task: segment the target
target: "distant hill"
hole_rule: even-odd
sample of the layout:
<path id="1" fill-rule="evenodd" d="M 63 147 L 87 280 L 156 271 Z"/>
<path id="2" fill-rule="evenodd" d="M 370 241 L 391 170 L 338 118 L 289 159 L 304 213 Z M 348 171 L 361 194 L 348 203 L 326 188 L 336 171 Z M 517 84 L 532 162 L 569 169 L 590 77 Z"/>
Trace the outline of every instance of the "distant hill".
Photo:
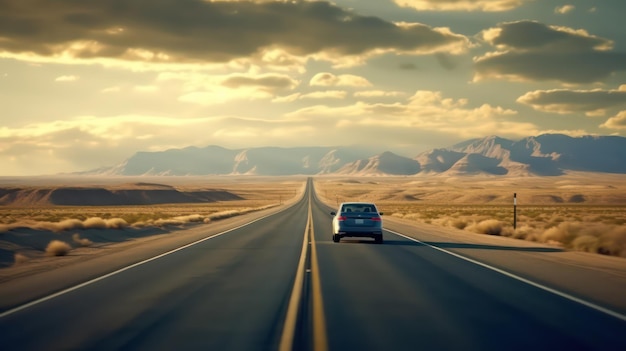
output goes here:
<path id="1" fill-rule="evenodd" d="M 174 149 L 158 152 L 139 152 L 120 164 L 86 172 L 82 174 L 119 175 L 133 176 L 148 175 L 174 175 L 178 176 L 197 175 L 305 175 L 330 174 L 335 172 L 347 164 L 371 156 L 371 151 L 355 147 L 300 147 L 290 148 L 268 147 L 232 150 L 216 146 L 209 146 L 204 148 L 190 147 L 182 149 Z"/>
<path id="2" fill-rule="evenodd" d="M 515 141 L 494 136 L 468 140 L 450 147 L 430 150 L 422 153 L 411 159 L 387 151 L 379 154 L 356 147 L 301 147 L 289 148 L 267 147 L 232 150 L 216 146 L 202 148 L 192 147 L 155 152 L 139 152 L 120 164 L 81 173 L 86 174 L 135 176 L 142 175 L 289 175 L 311 175 L 398 176 L 406 176 L 422 174 L 516 176 L 558 176 L 570 171 L 617 173 L 626 173 L 626 138 L 617 136 L 593 136 L 573 137 L 557 134 L 545 134 Z"/>
<path id="3" fill-rule="evenodd" d="M 377 175 L 413 175 L 418 173 L 422 170 L 419 162 L 415 160 L 397 155 L 390 152 L 384 152 L 384 153 L 370 157 L 366 159 L 359 160 L 352 162 L 346 164 L 334 173 L 349 175 L 364 175 L 368 176 Z"/>
<path id="4" fill-rule="evenodd" d="M 182 191 L 166 185 L 148 184 L 137 183 L 128 185 L 124 187 L 112 189 L 103 187 L 71 187 L 39 188 L 35 187 L 23 188 L 0 188 L 0 205 L 27 206 L 57 205 L 70 206 L 105 206 L 128 205 L 149 205 L 179 203 L 203 203 L 220 201 L 241 200 L 239 196 L 228 191 L 211 189 L 194 191 Z"/>
<path id="5" fill-rule="evenodd" d="M 469 161 L 470 170 L 461 173 L 483 173 L 499 175 L 528 175 L 551 176 L 561 175 L 568 171 L 600 172 L 607 173 L 626 173 L 626 138 L 615 136 L 590 136 L 574 137 L 558 134 L 546 134 L 535 137 L 528 137 L 517 141 L 513 141 L 493 136 L 480 139 L 475 139 L 454 145 L 449 150 L 466 156 L 471 155 L 479 155 L 486 158 Z M 455 165 L 441 172 L 456 172 Z M 494 168 L 480 166 L 493 166 L 496 161 L 498 166 Z"/>

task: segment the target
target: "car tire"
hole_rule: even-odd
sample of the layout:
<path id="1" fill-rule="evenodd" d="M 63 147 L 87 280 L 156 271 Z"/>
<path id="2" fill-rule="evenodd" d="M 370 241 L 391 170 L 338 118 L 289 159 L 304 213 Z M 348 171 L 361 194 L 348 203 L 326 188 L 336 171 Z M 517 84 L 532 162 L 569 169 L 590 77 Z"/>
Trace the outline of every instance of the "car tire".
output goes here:
<path id="1" fill-rule="evenodd" d="M 339 235 L 335 234 L 333 234 L 332 238 L 333 242 L 337 242 L 336 243 L 340 241 L 340 239 Z"/>
<path id="2" fill-rule="evenodd" d="M 383 238 L 382 235 L 378 235 L 380 236 L 376 236 L 375 239 L 375 243 L 380 244 L 384 243 L 383 242 Z"/>

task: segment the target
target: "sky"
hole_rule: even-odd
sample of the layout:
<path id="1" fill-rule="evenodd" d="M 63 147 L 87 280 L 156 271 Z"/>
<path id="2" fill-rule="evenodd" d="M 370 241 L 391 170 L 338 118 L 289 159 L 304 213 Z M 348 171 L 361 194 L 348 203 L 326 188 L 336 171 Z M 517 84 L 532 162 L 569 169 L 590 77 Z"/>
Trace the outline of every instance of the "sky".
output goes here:
<path id="1" fill-rule="evenodd" d="M 620 0 L 371 0 L 301 1 L 253 0 L 0 0 L 0 176 L 28 176 L 80 171 L 119 164 L 137 152 L 215 145 L 235 149 L 269 146 L 363 146 L 412 158 L 429 149 L 446 147 L 468 139 L 495 135 L 515 140 L 547 133 L 574 135 L 626 135 L 626 1 Z"/>

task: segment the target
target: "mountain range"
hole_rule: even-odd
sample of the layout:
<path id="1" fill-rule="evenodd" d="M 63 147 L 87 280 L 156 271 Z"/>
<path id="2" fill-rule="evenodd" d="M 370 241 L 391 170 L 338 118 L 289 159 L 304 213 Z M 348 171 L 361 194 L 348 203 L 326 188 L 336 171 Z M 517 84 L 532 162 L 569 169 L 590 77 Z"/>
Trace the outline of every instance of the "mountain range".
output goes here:
<path id="1" fill-rule="evenodd" d="M 123 175 L 127 176 L 150 175 L 287 175 L 340 175 L 363 176 L 407 176 L 425 174 L 464 175 L 531 176 L 559 176 L 571 171 L 617 173 L 626 173 L 626 138 L 617 136 L 588 136 L 574 137 L 558 134 L 544 134 L 515 141 L 495 136 L 468 140 L 449 147 L 430 150 L 411 158 L 398 155 L 388 151 L 372 155 L 372 151 L 357 147 L 298 147 L 288 148 L 266 147 L 243 149 L 229 149 L 218 146 L 192 147 L 155 152 L 138 152 L 120 164 L 80 173 L 94 175 Z"/>

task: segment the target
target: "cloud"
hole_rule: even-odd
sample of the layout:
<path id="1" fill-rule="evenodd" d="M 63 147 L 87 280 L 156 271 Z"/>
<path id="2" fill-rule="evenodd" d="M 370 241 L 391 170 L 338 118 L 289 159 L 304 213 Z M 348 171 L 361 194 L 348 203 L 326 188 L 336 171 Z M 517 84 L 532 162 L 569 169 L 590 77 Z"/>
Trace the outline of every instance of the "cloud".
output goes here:
<path id="1" fill-rule="evenodd" d="M 455 69 L 457 65 L 453 62 L 449 56 L 443 53 L 437 53 L 436 52 L 435 57 L 440 65 L 445 69 L 451 71 Z"/>
<path id="2" fill-rule="evenodd" d="M 104 94 L 111 93 L 116 93 L 121 91 L 121 87 L 117 86 L 111 86 L 113 87 L 108 87 L 101 90 L 101 93 L 106 93 Z"/>
<path id="3" fill-rule="evenodd" d="M 532 106 L 535 110 L 554 113 L 565 114 L 582 112 L 590 116 L 604 115 L 608 109 L 615 108 L 621 108 L 626 106 L 626 85 L 622 85 L 618 90 L 603 90 L 599 89 L 589 90 L 568 90 L 564 89 L 546 90 L 540 90 L 529 92 L 517 99 L 517 102 Z"/>
<path id="4" fill-rule="evenodd" d="M 347 91 L 337 90 L 329 90 L 325 91 L 319 91 L 308 93 L 296 93 L 284 96 L 280 96 L 272 99 L 272 102 L 277 103 L 289 103 L 297 100 L 330 99 L 345 99 L 348 95 Z"/>
<path id="5" fill-rule="evenodd" d="M 420 134 L 437 133 L 453 135 L 457 138 L 479 137 L 492 134 L 522 136 L 534 135 L 539 129 L 531 123 L 508 121 L 507 117 L 516 115 L 517 111 L 491 106 L 487 104 L 473 108 L 466 107 L 469 102 L 465 99 L 452 99 L 443 97 L 440 92 L 432 91 L 418 91 L 403 102 L 387 103 L 375 103 L 357 102 L 351 105 L 337 107 L 322 105 L 311 106 L 294 111 L 285 115 L 289 120 L 318 122 L 323 119 L 341 130 L 356 130 L 355 127 L 369 128 L 370 132 L 375 131 L 380 135 L 399 135 L 393 134 L 402 130 L 402 134 L 409 133 Z"/>
<path id="6" fill-rule="evenodd" d="M 415 70 L 418 68 L 416 64 L 412 63 L 401 63 L 399 66 L 400 69 L 403 70 Z"/>
<path id="7" fill-rule="evenodd" d="M 159 89 L 157 86 L 153 85 L 140 85 L 133 87 L 133 90 L 137 92 L 144 93 L 153 93 L 158 91 Z M 110 92 L 112 91 L 107 91 Z"/>
<path id="8" fill-rule="evenodd" d="M 293 94 L 292 94 L 284 96 L 279 96 L 273 99 L 272 98 L 272 102 L 277 103 L 287 103 L 292 102 L 297 100 L 301 95 L 300 93 L 295 93 Z"/>
<path id="9" fill-rule="evenodd" d="M 365 101 L 360 101 L 342 106 L 322 104 L 297 109 L 284 115 L 288 122 L 298 125 L 310 125 L 313 129 L 310 135 L 321 145 L 332 145 L 361 144 L 366 140 L 370 146 L 383 147 L 387 150 L 401 149 L 406 150 L 432 145 L 452 144 L 464 139 L 483 137 L 487 135 L 498 135 L 511 138 L 518 138 L 541 134 L 545 130 L 531 122 L 520 121 L 516 111 L 487 104 L 472 107 L 467 99 L 451 99 L 436 91 L 418 91 L 401 101 L 388 103 Z M 555 132 L 567 134 L 575 134 L 581 132 L 568 130 L 550 131 L 545 132 Z"/>
<path id="10" fill-rule="evenodd" d="M 178 101 L 200 105 L 208 106 L 222 104 L 236 100 L 246 100 L 250 101 L 264 99 L 269 99 L 273 96 L 265 92 L 246 89 L 241 89 L 237 90 L 215 87 L 217 88 L 208 89 L 200 91 L 196 91 L 185 93 L 178 97 Z"/>
<path id="11" fill-rule="evenodd" d="M 299 82 L 286 75 L 268 74 L 253 77 L 240 74 L 236 74 L 224 79 L 221 84 L 224 86 L 235 89 L 245 87 L 257 87 L 263 90 L 273 91 L 276 90 L 290 90 L 295 88 L 299 83 Z"/>
<path id="12" fill-rule="evenodd" d="M 73 82 L 79 80 L 79 76 L 73 75 L 64 75 L 56 78 L 55 79 L 56 82 Z"/>
<path id="13" fill-rule="evenodd" d="M 368 80 L 362 77 L 348 74 L 336 75 L 326 72 L 322 72 L 324 73 L 319 73 L 312 77 L 309 83 L 312 86 L 340 86 L 363 87 L 368 87 L 372 85 Z"/>
<path id="14" fill-rule="evenodd" d="M 619 130 L 626 130 L 626 111 L 620 111 L 618 114 L 610 118 L 604 123 L 599 126 L 602 128 L 612 129 Z"/>
<path id="15" fill-rule="evenodd" d="M 334 99 L 343 99 L 347 96 L 347 92 L 345 91 L 334 90 L 331 90 L 327 91 L 321 91 L 304 94 L 299 95 L 299 99 L 329 99 L 327 98 Z"/>
<path id="16" fill-rule="evenodd" d="M 51 3 L 45 0 L 34 0 L 22 5 L 5 7 L 0 15 L 0 57 L 57 62 L 113 60 L 154 64 L 189 64 L 222 63 L 255 58 L 259 64 L 294 65 L 298 57 L 309 57 L 347 64 L 360 63 L 364 58 L 389 52 L 424 54 L 439 52 L 458 52 L 466 50 L 468 39 L 445 28 L 433 28 L 419 23 L 393 23 L 377 17 L 363 16 L 324 1 L 278 1 L 246 2 L 179 0 L 128 0 L 113 6 L 109 0 L 78 1 L 60 0 Z"/>
<path id="17" fill-rule="evenodd" d="M 550 80 L 578 84 L 599 82 L 606 79 L 616 72 L 626 70 L 626 52 L 612 52 L 613 41 L 591 35 L 583 30 L 576 30 L 564 27 L 550 26 L 534 21 L 519 21 L 500 24 L 497 28 L 488 29 L 482 32 L 482 38 L 488 43 L 496 47 L 498 51 L 488 53 L 475 59 L 474 65 L 475 71 L 474 81 L 490 78 L 526 81 L 546 81 Z"/>
<path id="18" fill-rule="evenodd" d="M 356 97 L 370 98 L 389 97 L 398 97 L 406 95 L 404 92 L 398 91 L 394 91 L 372 90 L 366 90 L 368 91 L 363 91 L 355 92 L 354 95 Z"/>
<path id="19" fill-rule="evenodd" d="M 522 6 L 535 0 L 393 0 L 397 5 L 403 7 L 409 7 L 418 10 L 443 11 L 473 11 L 496 12 L 508 11 Z"/>
<path id="20" fill-rule="evenodd" d="M 178 101 L 193 103 L 207 106 L 219 104 L 237 100 L 258 100 L 275 98 L 278 93 L 292 90 L 299 85 L 299 81 L 285 74 L 271 73 L 262 74 L 246 73 L 235 73 L 227 75 L 208 74 L 196 72 L 163 72 L 158 75 L 157 82 L 170 84 L 175 83 L 181 84 L 182 94 L 178 97 Z"/>
<path id="21" fill-rule="evenodd" d="M 555 8 L 555 13 L 560 14 L 566 14 L 574 11 L 575 10 L 575 6 L 573 5 L 564 5 Z"/>
<path id="22" fill-rule="evenodd" d="M 482 34 L 485 41 L 501 49 L 508 50 L 542 50 L 565 51 L 569 53 L 576 52 L 586 52 L 595 50 L 602 51 L 610 50 L 613 45 L 612 41 L 591 35 L 584 30 L 577 30 L 565 27 L 551 26 L 539 22 L 526 20 L 524 21 L 501 23 L 498 27 L 485 30 Z"/>

